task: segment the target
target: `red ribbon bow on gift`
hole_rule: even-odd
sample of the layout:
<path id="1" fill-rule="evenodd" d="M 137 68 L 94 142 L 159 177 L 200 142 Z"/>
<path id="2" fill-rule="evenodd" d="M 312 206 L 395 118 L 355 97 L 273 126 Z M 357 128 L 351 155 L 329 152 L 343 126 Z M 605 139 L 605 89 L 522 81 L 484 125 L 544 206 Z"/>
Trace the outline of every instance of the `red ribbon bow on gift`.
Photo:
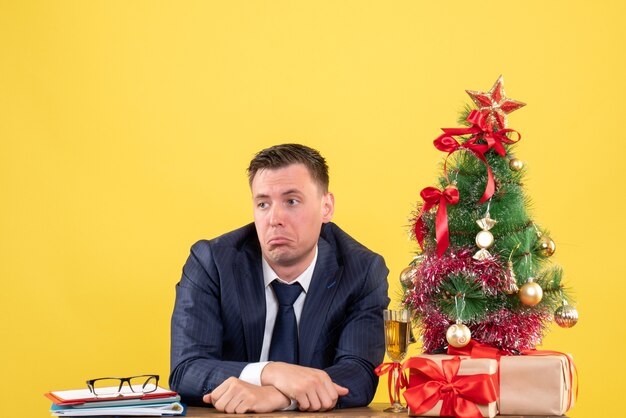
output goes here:
<path id="1" fill-rule="evenodd" d="M 457 348 L 449 345 L 447 351 L 447 355 L 464 356 L 469 356 L 473 358 L 485 358 L 498 360 L 502 356 L 510 355 L 507 352 L 487 344 L 484 344 L 472 339 L 465 347 Z"/>
<path id="2" fill-rule="evenodd" d="M 518 132 L 512 129 L 502 129 L 494 131 L 492 125 L 486 122 L 485 117 L 480 111 L 472 110 L 466 120 L 473 125 L 467 128 L 442 128 L 444 133 L 434 140 L 435 147 L 441 151 L 448 152 L 448 157 L 454 152 L 460 149 L 466 149 L 473 153 L 479 159 L 484 162 L 487 167 L 488 173 L 488 178 L 485 190 L 481 198 L 479 203 L 483 203 L 491 197 L 495 191 L 495 183 L 491 169 L 484 155 L 488 150 L 492 148 L 503 157 L 507 156 L 503 143 L 512 144 L 520 140 L 521 136 Z M 461 135 L 474 135 L 471 139 L 462 144 L 452 137 Z M 512 140 L 506 136 L 507 133 L 513 133 L 517 134 L 517 140 Z M 447 179 L 447 157 L 444 166 L 444 172 Z M 476 143 L 482 139 L 487 143 Z"/>
<path id="3" fill-rule="evenodd" d="M 387 362 L 379 365 L 374 371 L 377 376 L 382 376 L 388 373 L 388 391 L 390 400 L 390 404 L 394 404 L 394 393 L 392 393 L 392 382 L 393 378 L 394 370 L 397 371 L 398 377 L 396 381 L 395 388 L 393 388 L 395 395 L 395 399 L 400 399 L 400 390 L 408 386 L 408 382 L 402 368 L 402 364 L 397 362 Z"/>
<path id="4" fill-rule="evenodd" d="M 483 416 L 476 404 L 487 404 L 497 400 L 496 390 L 492 375 L 484 374 L 461 376 L 457 374 L 462 360 L 458 356 L 448 360 L 442 360 L 442 369 L 433 361 L 427 358 L 413 357 L 404 363 L 403 369 L 409 368 L 418 372 L 411 375 L 411 386 L 414 380 L 418 383 L 405 391 L 404 396 L 413 414 L 418 415 L 430 410 L 436 405 L 439 400 L 443 400 L 441 409 L 440 416 L 454 416 L 458 418 L 477 418 Z"/>
<path id="5" fill-rule="evenodd" d="M 442 191 L 433 187 L 426 187 L 420 193 L 424 203 L 415 223 L 414 232 L 417 240 L 423 251 L 424 229 L 424 223 L 422 217 L 423 213 L 429 210 L 434 206 L 439 205 L 436 217 L 436 228 L 437 254 L 440 258 L 449 246 L 449 235 L 447 213 L 447 204 L 457 204 L 459 200 L 459 192 L 457 188 L 449 186 Z"/>

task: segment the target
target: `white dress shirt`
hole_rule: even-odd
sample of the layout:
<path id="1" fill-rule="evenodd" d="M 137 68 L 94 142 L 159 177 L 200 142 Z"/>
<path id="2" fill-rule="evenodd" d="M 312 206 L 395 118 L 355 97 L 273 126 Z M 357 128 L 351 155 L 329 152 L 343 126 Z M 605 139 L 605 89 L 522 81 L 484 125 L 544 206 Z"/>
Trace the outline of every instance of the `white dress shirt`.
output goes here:
<path id="1" fill-rule="evenodd" d="M 269 363 L 268 359 L 273 330 L 278 310 L 278 301 L 270 284 L 273 280 L 278 279 L 280 282 L 292 285 L 297 282 L 302 286 L 303 291 L 296 300 L 293 305 L 296 321 L 299 328 L 300 318 L 306 297 L 311 281 L 318 254 L 318 250 L 316 245 L 314 259 L 303 273 L 294 280 L 288 283 L 280 279 L 264 258 L 262 259 L 263 275 L 265 289 L 266 311 L 266 318 L 263 341 L 259 362 L 251 363 L 244 367 L 239 378 L 249 383 L 261 386 L 261 374 L 264 367 Z"/>

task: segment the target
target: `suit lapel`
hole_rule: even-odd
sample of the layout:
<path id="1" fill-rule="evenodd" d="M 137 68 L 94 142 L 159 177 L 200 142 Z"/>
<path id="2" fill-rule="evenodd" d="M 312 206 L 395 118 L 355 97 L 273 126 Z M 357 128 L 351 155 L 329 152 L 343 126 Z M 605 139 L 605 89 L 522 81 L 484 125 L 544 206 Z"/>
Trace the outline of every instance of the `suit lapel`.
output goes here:
<path id="1" fill-rule="evenodd" d="M 318 257 L 309 289 L 305 301 L 299 325 L 299 350 L 300 364 L 307 365 L 311 363 L 312 356 L 327 313 L 334 295 L 338 287 L 343 268 L 338 265 L 337 260 L 330 244 L 320 237 L 318 244 Z"/>
<path id="2" fill-rule="evenodd" d="M 244 244 L 235 261 L 234 273 L 237 286 L 238 296 L 244 332 L 244 341 L 248 358 L 248 361 L 254 362 L 259 361 L 262 348 L 266 315 L 266 307 L 264 283 L 263 278 L 260 247 L 250 239 Z"/>

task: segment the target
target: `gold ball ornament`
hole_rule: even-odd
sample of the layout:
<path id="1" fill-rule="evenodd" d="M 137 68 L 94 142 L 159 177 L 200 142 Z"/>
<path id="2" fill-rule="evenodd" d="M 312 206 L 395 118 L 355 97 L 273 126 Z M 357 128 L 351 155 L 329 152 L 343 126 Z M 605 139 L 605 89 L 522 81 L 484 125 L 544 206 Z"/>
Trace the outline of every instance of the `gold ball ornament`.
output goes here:
<path id="1" fill-rule="evenodd" d="M 403 269 L 400 274 L 400 281 L 403 285 L 409 289 L 413 288 L 415 284 L 415 280 L 418 271 L 416 267 L 411 265 Z"/>
<path id="2" fill-rule="evenodd" d="M 524 162 L 521 160 L 517 158 L 513 158 L 509 160 L 509 166 L 512 171 L 520 171 L 522 170 L 524 166 Z"/>
<path id="3" fill-rule="evenodd" d="M 575 307 L 565 304 L 555 311 L 554 316 L 555 321 L 560 327 L 565 328 L 570 328 L 577 324 L 578 318 L 578 312 Z"/>
<path id="4" fill-rule="evenodd" d="M 471 332 L 469 328 L 465 325 L 461 323 L 457 323 L 450 326 L 446 333 L 446 339 L 448 343 L 452 346 L 456 348 L 460 348 L 467 345 L 471 339 Z"/>
<path id="5" fill-rule="evenodd" d="M 554 241 L 550 237 L 543 235 L 539 239 L 537 244 L 539 248 L 539 253 L 545 257 L 549 257 L 553 255 L 556 250 L 556 245 Z"/>
<path id="6" fill-rule="evenodd" d="M 522 303 L 529 306 L 534 306 L 540 303 L 542 299 L 543 295 L 543 291 L 540 285 L 534 282 L 532 278 L 529 278 L 529 281 L 522 286 L 519 291 L 519 297 Z"/>
<path id="7" fill-rule="evenodd" d="M 476 235 L 475 240 L 477 246 L 482 249 L 486 249 L 491 247 L 492 246 L 494 242 L 494 238 L 490 231 L 486 231 L 488 230 L 485 230 L 481 231 Z"/>

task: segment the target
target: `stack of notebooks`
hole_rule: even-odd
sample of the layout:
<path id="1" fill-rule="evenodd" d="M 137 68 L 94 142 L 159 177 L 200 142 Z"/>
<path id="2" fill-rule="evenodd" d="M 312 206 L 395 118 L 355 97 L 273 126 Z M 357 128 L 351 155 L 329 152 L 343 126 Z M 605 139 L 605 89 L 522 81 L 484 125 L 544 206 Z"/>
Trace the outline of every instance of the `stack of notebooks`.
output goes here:
<path id="1" fill-rule="evenodd" d="M 136 394 L 128 389 L 115 398 L 105 397 L 96 397 L 87 389 L 46 392 L 45 396 L 53 402 L 51 409 L 52 416 L 98 416 L 102 415 L 123 416 L 185 416 L 185 406 L 180 401 L 180 396 L 175 392 L 159 387 L 156 391 L 146 394 Z"/>

